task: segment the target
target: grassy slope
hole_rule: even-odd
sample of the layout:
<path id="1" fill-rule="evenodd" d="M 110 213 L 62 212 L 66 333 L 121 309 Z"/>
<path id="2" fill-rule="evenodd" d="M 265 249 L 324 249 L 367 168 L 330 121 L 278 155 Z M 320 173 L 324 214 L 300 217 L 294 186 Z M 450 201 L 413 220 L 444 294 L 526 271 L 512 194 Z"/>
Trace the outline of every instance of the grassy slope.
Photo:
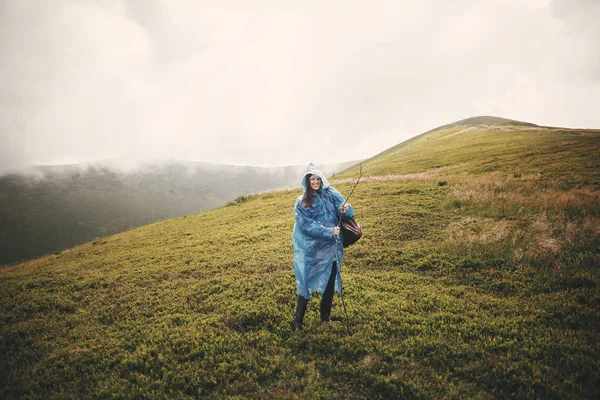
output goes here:
<path id="1" fill-rule="evenodd" d="M 502 397 L 593 398 L 598 392 L 600 313 L 598 163 L 599 135 L 565 130 L 528 130 L 503 127 L 452 134 L 454 127 L 433 131 L 367 162 L 364 170 L 372 177 L 359 185 L 352 200 L 366 235 L 346 252 L 343 276 L 353 335 L 347 336 L 342 322 L 318 323 L 318 298 L 309 303 L 305 331 L 294 335 L 290 330 L 295 303 L 291 245 L 292 205 L 299 191 L 285 191 L 256 196 L 210 212 L 150 225 L 0 271 L 0 397 L 170 397 L 221 396 L 377 398 L 481 398 Z M 335 297 L 333 315 L 343 316 L 340 299 Z M 341 180 L 335 187 L 348 194 L 351 183 Z M 519 157 L 520 152 L 536 153 L 530 158 Z M 375 175 L 410 174 L 380 178 Z"/>
<path id="2" fill-rule="evenodd" d="M 98 237 L 103 237 L 155 222 L 197 213 L 221 206 L 240 195 L 293 186 L 305 167 L 295 166 L 266 168 L 234 166 L 180 161 L 162 164 L 150 164 L 128 172 L 121 171 L 117 168 L 100 164 L 35 167 L 37 177 L 19 174 L 0 176 L 0 267 L 10 263 L 20 262 L 90 241 Z M 324 170 L 337 171 L 354 163 L 326 164 Z"/>
<path id="3" fill-rule="evenodd" d="M 420 172 L 434 168 L 444 168 L 450 172 L 465 172 L 479 174 L 497 171 L 505 173 L 544 174 L 544 180 L 560 180 L 564 186 L 587 185 L 600 186 L 600 173 L 596 170 L 600 162 L 600 130 L 574 130 L 558 128 L 500 125 L 485 125 L 451 126 L 433 130 L 402 143 L 368 160 L 363 164 L 365 175 L 403 174 Z M 356 167 L 347 169 L 344 173 L 336 174 L 336 178 L 356 176 Z"/>

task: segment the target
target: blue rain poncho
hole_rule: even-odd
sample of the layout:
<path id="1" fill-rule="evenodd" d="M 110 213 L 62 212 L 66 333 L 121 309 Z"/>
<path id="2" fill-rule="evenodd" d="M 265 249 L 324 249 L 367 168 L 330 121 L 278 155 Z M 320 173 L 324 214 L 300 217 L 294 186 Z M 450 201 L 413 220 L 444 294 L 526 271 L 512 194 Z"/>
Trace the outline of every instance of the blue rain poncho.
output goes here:
<path id="1" fill-rule="evenodd" d="M 313 189 L 306 187 L 305 175 L 315 175 L 320 177 L 322 181 L 322 188 L 312 193 L 313 203 L 311 207 L 302 208 L 302 195 L 297 199 L 294 207 L 295 223 L 292 238 L 294 253 L 294 269 L 297 287 L 297 294 L 307 299 L 316 291 L 322 295 L 325 290 L 331 274 L 331 268 L 336 260 L 335 253 L 336 249 L 340 270 L 342 265 L 343 251 L 343 238 L 341 230 L 338 236 L 337 241 L 333 234 L 334 227 L 338 226 L 338 220 L 344 200 L 341 194 L 334 188 L 330 186 L 328 180 L 311 162 L 302 178 L 303 192 Z M 341 294 L 341 285 L 340 278 L 336 274 L 335 290 Z M 347 202 L 348 208 L 343 217 L 350 217 L 354 215 L 354 210 Z"/>

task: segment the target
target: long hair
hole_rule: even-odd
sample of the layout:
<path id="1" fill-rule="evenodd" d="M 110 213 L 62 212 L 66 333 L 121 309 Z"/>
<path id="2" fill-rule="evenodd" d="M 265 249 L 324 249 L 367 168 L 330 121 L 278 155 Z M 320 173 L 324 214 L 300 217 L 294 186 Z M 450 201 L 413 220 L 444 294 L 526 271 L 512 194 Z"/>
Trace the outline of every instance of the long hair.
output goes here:
<path id="1" fill-rule="evenodd" d="M 312 189 L 310 183 L 311 174 L 306 174 L 305 179 L 305 185 L 306 189 L 302 198 L 301 207 L 304 208 L 311 207 L 313 204 Z M 323 184 L 321 179 L 320 188 L 322 188 Z"/>

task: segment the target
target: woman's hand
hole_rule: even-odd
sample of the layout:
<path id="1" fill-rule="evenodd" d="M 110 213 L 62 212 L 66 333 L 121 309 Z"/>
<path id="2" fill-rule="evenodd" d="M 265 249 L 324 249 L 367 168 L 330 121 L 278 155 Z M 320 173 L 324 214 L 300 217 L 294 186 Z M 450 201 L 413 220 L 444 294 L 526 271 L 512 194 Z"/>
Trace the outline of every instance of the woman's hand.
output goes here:
<path id="1" fill-rule="evenodd" d="M 340 231 L 340 227 L 339 226 L 335 226 L 337 227 L 334 227 L 333 234 L 335 236 L 337 236 L 338 235 Z"/>
<path id="2" fill-rule="evenodd" d="M 341 211 L 343 215 L 347 210 L 348 208 L 348 204 L 344 204 L 341 207 Z"/>

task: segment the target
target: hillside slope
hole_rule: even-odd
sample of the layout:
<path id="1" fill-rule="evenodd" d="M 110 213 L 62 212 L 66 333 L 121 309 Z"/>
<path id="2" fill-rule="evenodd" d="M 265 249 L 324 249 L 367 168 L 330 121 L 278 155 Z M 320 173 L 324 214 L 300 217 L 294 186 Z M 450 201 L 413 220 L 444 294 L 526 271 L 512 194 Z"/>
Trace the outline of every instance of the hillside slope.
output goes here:
<path id="1" fill-rule="evenodd" d="M 560 180 L 565 185 L 570 186 L 585 185 L 600 186 L 600 172 L 596 169 L 600 163 L 600 130 L 542 127 L 517 121 L 484 117 L 476 117 L 439 127 L 415 137 L 389 149 L 363 162 L 365 175 L 378 175 L 419 173 L 427 170 L 440 169 L 446 174 L 467 172 L 476 175 L 497 171 L 504 174 L 543 175 L 543 180 Z M 356 168 L 350 168 L 335 176 L 340 177 L 348 177 L 356 175 Z"/>
<path id="2" fill-rule="evenodd" d="M 365 398 L 594 398 L 600 389 L 600 292 L 600 208 L 598 180 L 598 133 L 582 131 L 536 135 L 535 147 L 548 149 L 537 157 L 542 172 L 533 171 L 512 140 L 521 133 L 498 134 L 498 126 L 452 135 L 446 129 L 421 136 L 409 146 L 387 152 L 366 162 L 367 179 L 357 187 L 351 202 L 366 234 L 345 253 L 343 276 L 351 333 L 346 335 L 340 298 L 334 298 L 334 323 L 318 323 L 318 300 L 310 300 L 304 332 L 293 334 L 290 328 L 296 299 L 291 244 L 292 210 L 298 189 L 247 197 L 216 210 L 145 226 L 0 271 L 0 398 L 160 397 Z M 346 195 L 352 184 L 352 168 L 333 185 Z M 554 161 L 570 158 L 594 168 L 571 165 L 567 171 L 555 170 Z M 579 145 L 556 146 L 564 137 L 559 134 L 579 139 Z M 494 157 L 482 142 L 492 137 L 489 147 L 508 150 Z M 464 141 L 478 142 L 480 151 L 473 151 Z M 499 166 L 488 171 L 478 170 L 486 164 Z M 466 159 L 457 166 L 452 159 Z"/>
<path id="3" fill-rule="evenodd" d="M 142 165 L 135 169 L 123 170 L 111 163 L 38 167 L 26 174 L 0 175 L 0 266 L 17 261 L 21 261 L 84 243 L 95 238 L 102 237 L 158 221 L 193 214 L 223 205 L 241 195 L 297 185 L 297 176 L 304 170 L 305 166 L 293 166 L 266 168 L 180 161 Z M 354 163 L 341 163 L 337 165 L 325 165 L 326 170 L 336 172 Z"/>

